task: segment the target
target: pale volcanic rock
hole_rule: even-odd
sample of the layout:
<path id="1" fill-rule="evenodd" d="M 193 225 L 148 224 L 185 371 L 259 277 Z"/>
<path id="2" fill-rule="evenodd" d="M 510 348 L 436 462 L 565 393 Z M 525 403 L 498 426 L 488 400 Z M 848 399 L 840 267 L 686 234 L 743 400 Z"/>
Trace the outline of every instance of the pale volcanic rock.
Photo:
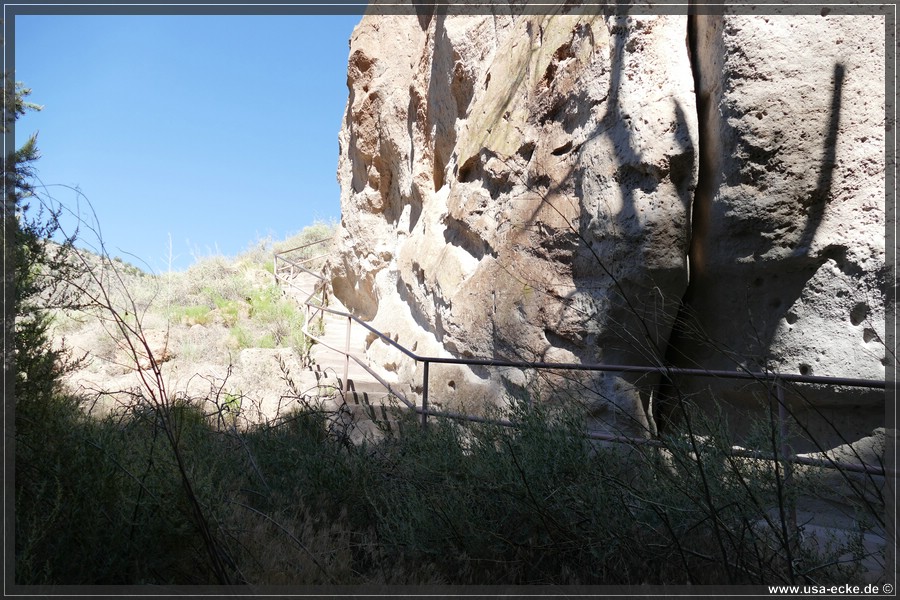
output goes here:
<path id="1" fill-rule="evenodd" d="M 334 292 L 343 304 L 418 354 L 570 362 L 653 364 L 661 360 L 687 279 L 689 212 L 697 176 L 697 125 L 685 16 L 605 16 L 572 14 L 531 16 L 366 16 L 352 35 L 348 71 L 349 99 L 341 140 L 342 221 L 339 257 L 331 263 Z M 558 377 L 542 390 L 519 371 L 435 365 L 429 380 L 432 401 L 457 408 L 501 401 L 504 391 L 519 392 L 524 387 L 546 399 L 565 382 Z M 578 392 L 607 426 L 636 432 L 647 426 L 642 402 L 625 377 L 596 375 Z M 398 379 L 409 381 L 418 366 L 373 338 L 369 355 Z"/>
<path id="2" fill-rule="evenodd" d="M 678 366 L 885 379 L 885 295 L 890 279 L 885 263 L 884 17 L 823 14 L 811 16 L 617 16 L 572 14 L 465 16 L 420 15 L 364 17 L 351 39 L 348 79 L 350 94 L 341 140 L 342 223 L 339 254 L 331 264 L 335 295 L 350 309 L 419 355 Z M 473 410 L 511 395 L 554 398 L 568 386 L 591 407 L 598 426 L 621 431 L 645 433 L 649 394 L 657 378 L 610 374 L 581 377 L 507 369 L 434 365 L 429 378 L 432 403 Z M 829 445 L 846 443 L 823 423 L 825 418 L 843 422 L 847 439 L 862 437 L 883 422 L 884 392 L 807 388 L 789 395 L 790 409 Z M 768 401 L 764 387 L 726 381 L 678 378 L 653 401 L 657 419 L 672 416 L 678 391 L 696 401 L 724 400 L 734 416 Z M 395 381 L 420 384 L 423 368 L 372 336 L 368 354 Z"/>
<path id="3" fill-rule="evenodd" d="M 882 16 L 727 16 L 698 16 L 697 31 L 702 158 L 695 213 L 689 289 L 685 297 L 688 328 L 671 340 L 670 357 L 682 366 L 735 370 L 738 365 L 755 370 L 884 380 L 885 376 L 885 295 L 890 277 L 885 265 L 885 142 L 884 21 Z M 832 439 L 834 435 L 814 413 L 818 410 L 842 423 L 845 437 L 856 439 L 884 422 L 884 391 L 854 389 L 839 391 L 805 387 L 803 393 L 817 409 L 793 395 L 791 409 L 808 414 L 810 430 Z M 683 393 L 709 389 L 735 407 L 756 410 L 764 392 L 724 382 L 678 380 Z"/>

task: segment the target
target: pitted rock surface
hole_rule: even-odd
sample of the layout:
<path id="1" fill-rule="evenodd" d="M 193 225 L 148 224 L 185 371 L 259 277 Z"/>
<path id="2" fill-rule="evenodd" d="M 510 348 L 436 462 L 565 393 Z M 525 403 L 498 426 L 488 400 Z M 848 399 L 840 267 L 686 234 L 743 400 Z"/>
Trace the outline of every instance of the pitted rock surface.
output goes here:
<path id="1" fill-rule="evenodd" d="M 345 306 L 420 355 L 651 365 L 669 361 L 682 366 L 735 370 L 741 367 L 884 379 L 884 293 L 888 286 L 884 254 L 884 31 L 882 17 L 814 16 L 624 16 L 576 13 L 571 14 L 458 16 L 437 15 L 365 16 L 352 35 L 348 69 L 349 98 L 340 140 L 341 225 L 338 257 L 330 263 L 334 292 Z M 471 410 L 524 393 L 547 399 L 575 396 L 589 405 L 600 428 L 643 435 L 670 412 L 654 377 L 610 373 L 593 375 L 433 365 L 428 382 L 431 402 Z M 883 394 L 813 393 L 813 402 L 826 411 L 865 406 L 853 425 L 862 435 L 879 425 L 869 417 L 883 413 Z M 422 367 L 373 337 L 366 352 L 397 381 L 422 382 Z M 713 383 L 713 393 L 739 410 L 759 403 L 759 392 L 732 383 Z M 699 398 L 711 382 L 682 379 L 673 383 Z"/>
<path id="2" fill-rule="evenodd" d="M 753 370 L 883 380 L 885 376 L 885 296 L 890 279 L 885 260 L 885 161 L 884 22 L 881 16 L 728 16 L 698 18 L 697 34 L 702 157 L 690 258 L 690 285 L 685 297 L 684 328 L 672 340 L 669 357 L 678 365 L 732 370 L 738 364 Z M 811 431 L 837 444 L 860 438 L 884 421 L 884 392 L 880 390 L 812 388 L 797 388 L 815 409 L 795 394 L 788 394 L 795 409 L 805 412 Z M 762 397 L 727 382 L 678 381 L 685 393 L 712 389 L 711 396 L 726 400 L 736 409 L 757 410 Z M 824 424 L 824 417 L 841 422 L 846 438 L 842 441 Z"/>

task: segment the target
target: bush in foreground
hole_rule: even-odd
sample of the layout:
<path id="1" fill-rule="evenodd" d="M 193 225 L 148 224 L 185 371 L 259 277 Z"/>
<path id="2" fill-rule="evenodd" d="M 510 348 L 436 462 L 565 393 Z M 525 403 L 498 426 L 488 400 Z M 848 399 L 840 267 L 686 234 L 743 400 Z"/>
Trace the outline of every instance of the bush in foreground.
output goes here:
<path id="1" fill-rule="evenodd" d="M 194 407 L 180 404 L 169 422 L 150 409 L 135 410 L 124 420 L 93 421 L 81 415 L 74 403 L 61 401 L 49 408 L 42 422 L 23 422 L 16 474 L 28 482 L 17 487 L 16 583 L 142 583 L 169 584 L 216 583 L 216 578 L 170 448 L 165 444 L 163 427 L 174 427 L 191 483 L 233 581 L 261 585 L 284 584 L 692 584 L 850 581 L 859 562 L 835 563 L 835 557 L 860 551 L 849 542 L 827 557 L 792 538 L 794 560 L 789 561 L 776 519 L 771 528 L 764 525 L 772 507 L 778 505 L 778 476 L 771 462 L 735 462 L 723 450 L 727 440 L 713 436 L 692 444 L 673 436 L 665 449 L 603 447 L 584 439 L 578 414 L 517 406 L 508 416 L 522 424 L 519 429 L 434 419 L 424 430 L 411 418 L 401 418 L 400 434 L 358 447 L 327 431 L 327 414 L 310 407 L 297 410 L 278 423 L 242 433 L 218 429 Z"/>

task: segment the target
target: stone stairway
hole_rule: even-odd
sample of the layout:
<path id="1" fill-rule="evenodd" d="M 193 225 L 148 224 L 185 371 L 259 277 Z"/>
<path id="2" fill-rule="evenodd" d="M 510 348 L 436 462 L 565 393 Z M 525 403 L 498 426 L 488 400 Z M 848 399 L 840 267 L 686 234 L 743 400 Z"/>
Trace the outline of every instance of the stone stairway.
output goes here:
<path id="1" fill-rule="evenodd" d="M 354 360 L 346 361 L 343 351 L 347 346 L 347 336 L 348 318 L 326 312 L 322 315 L 313 313 L 311 330 L 321 342 L 313 344 L 310 350 L 310 371 L 302 377 L 307 388 L 317 390 L 318 400 L 323 409 L 333 414 L 345 425 L 351 426 L 350 437 L 356 444 L 365 439 L 378 439 L 382 434 L 376 421 L 383 427 L 395 427 L 396 411 L 404 405 L 390 394 L 384 386 Z M 294 299 L 302 308 L 318 280 L 310 274 L 302 272 L 293 276 L 290 284 L 280 282 L 284 295 Z M 367 330 L 356 323 L 350 323 L 349 352 L 360 359 L 365 357 Z M 328 308 L 343 312 L 350 312 L 332 295 L 328 300 Z M 344 373 L 347 368 L 347 384 L 344 392 Z"/>

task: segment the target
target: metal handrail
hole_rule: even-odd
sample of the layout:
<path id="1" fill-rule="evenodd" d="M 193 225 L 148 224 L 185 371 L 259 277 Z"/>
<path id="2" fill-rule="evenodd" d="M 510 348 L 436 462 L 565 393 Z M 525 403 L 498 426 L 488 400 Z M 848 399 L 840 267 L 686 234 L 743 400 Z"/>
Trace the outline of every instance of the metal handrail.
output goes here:
<path id="1" fill-rule="evenodd" d="M 765 372 L 741 371 L 683 368 L 668 366 L 630 365 L 614 365 L 598 363 L 558 363 L 538 361 L 515 361 L 494 359 L 427 356 L 416 354 L 367 323 L 350 313 L 321 306 L 323 311 L 339 316 L 349 318 L 376 335 L 384 341 L 415 361 L 420 362 L 473 366 L 508 367 L 526 369 L 539 369 L 628 372 L 633 373 L 699 376 L 749 380 L 777 380 L 795 383 L 825 384 L 848 387 L 864 387 L 874 389 L 886 389 L 886 381 L 855 378 L 820 376 L 781 373 L 772 371 Z M 282 259 L 325 282 L 327 280 L 322 276 L 293 262 Z"/>
<path id="2" fill-rule="evenodd" d="M 389 391 L 422 417 L 423 425 L 427 424 L 427 417 L 432 416 L 477 422 L 487 422 L 512 427 L 516 426 L 514 422 L 446 411 L 436 411 L 428 408 L 428 377 L 430 363 L 527 369 L 598 371 L 671 375 L 678 375 L 775 382 L 780 406 L 784 411 L 781 382 L 820 384 L 845 387 L 861 387 L 873 389 L 887 389 L 887 382 L 883 380 L 779 373 L 771 371 L 755 372 L 749 370 L 735 371 L 683 368 L 667 366 L 618 365 L 583 363 L 557 363 L 538 361 L 516 361 L 480 358 L 468 358 L 425 356 L 416 354 L 351 313 L 309 303 L 319 290 L 319 283 L 304 303 L 308 307 L 348 319 L 347 347 L 344 351 L 322 342 L 315 336 L 305 331 L 311 338 L 345 356 L 345 370 L 344 385 L 347 385 L 346 365 L 351 358 Z M 352 322 L 357 323 L 414 361 L 423 363 L 423 376 L 422 407 L 417 406 L 395 390 L 359 358 L 349 352 L 349 329 Z M 822 459 L 790 454 L 781 457 L 792 463 L 834 468 L 885 476 L 898 477 L 897 471 L 865 464 L 841 463 L 828 458 Z M 588 432 L 586 437 L 610 442 L 648 445 L 663 447 L 662 442 L 649 438 L 635 438 L 600 432 Z M 327 278 L 281 256 L 289 252 L 329 241 L 321 240 L 275 254 L 275 277 L 291 284 L 288 280 L 279 276 L 277 266 L 279 259 L 319 279 L 322 285 L 322 293 L 328 282 Z M 772 455 L 736 447 L 731 452 L 736 456 L 773 459 Z"/>
<path id="3" fill-rule="evenodd" d="M 348 359 L 352 359 L 381 385 L 387 389 L 389 393 L 401 400 L 409 409 L 415 409 L 415 404 L 407 398 L 405 394 L 395 389 L 386 381 L 363 360 L 349 352 L 349 347 L 345 352 L 329 344 L 309 331 L 309 317 L 304 321 L 303 333 L 317 343 L 345 355 Z M 303 266 L 303 264 L 317 258 L 327 257 L 327 253 L 298 263 L 282 256 L 293 250 L 286 250 L 275 254 L 275 264 L 274 273 L 277 278 L 303 292 L 307 291 L 296 286 L 289 280 L 279 274 L 277 266 L 279 259 L 320 280 L 323 285 L 328 280 L 321 275 Z M 314 308 L 316 312 L 328 312 L 351 318 L 356 318 L 346 313 L 324 307 L 324 303 L 317 305 L 312 303 L 312 299 L 319 291 L 319 283 L 303 303 L 308 307 Z M 348 383 L 345 368 L 344 387 Z M 294 249 L 302 249 L 313 244 L 308 244 Z M 321 240 L 315 243 L 322 243 L 330 240 Z"/>
<path id="4" fill-rule="evenodd" d="M 310 270 L 303 266 L 303 263 L 316 259 L 321 258 L 328 255 L 322 255 L 314 257 L 298 262 L 276 255 L 275 258 L 275 268 L 274 266 L 275 275 L 278 276 L 278 262 L 279 260 L 301 270 L 306 272 L 322 281 L 326 280 L 322 275 Z"/>
<path id="5" fill-rule="evenodd" d="M 331 242 L 332 238 L 325 238 L 318 240 L 285 250 L 273 253 L 276 257 L 280 255 L 286 254 L 291 252 L 327 242 Z"/>
<path id="6" fill-rule="evenodd" d="M 383 340 L 417 362 L 464 365 L 472 366 L 507 367 L 526 369 L 532 369 L 627 372 L 648 374 L 655 373 L 670 375 L 688 375 L 750 380 L 767 379 L 798 383 L 821 383 L 839 386 L 885 389 L 887 383 L 883 380 L 874 380 L 779 373 L 775 372 L 731 371 L 683 368 L 664 366 L 619 365 L 582 363 L 561 363 L 499 360 L 495 359 L 424 356 L 414 353 L 365 322 L 350 314 L 325 307 L 325 311 L 341 316 L 348 317 L 378 336 Z"/>
<path id="7" fill-rule="evenodd" d="M 406 395 L 392 387 L 390 383 L 386 381 L 362 359 L 351 353 L 343 351 L 333 346 L 311 333 L 303 332 L 309 337 L 318 343 L 339 353 L 343 354 L 353 360 L 370 375 L 381 385 L 387 389 L 390 394 L 396 397 L 404 403 L 409 409 L 415 409 L 415 403 L 409 400 Z"/>

